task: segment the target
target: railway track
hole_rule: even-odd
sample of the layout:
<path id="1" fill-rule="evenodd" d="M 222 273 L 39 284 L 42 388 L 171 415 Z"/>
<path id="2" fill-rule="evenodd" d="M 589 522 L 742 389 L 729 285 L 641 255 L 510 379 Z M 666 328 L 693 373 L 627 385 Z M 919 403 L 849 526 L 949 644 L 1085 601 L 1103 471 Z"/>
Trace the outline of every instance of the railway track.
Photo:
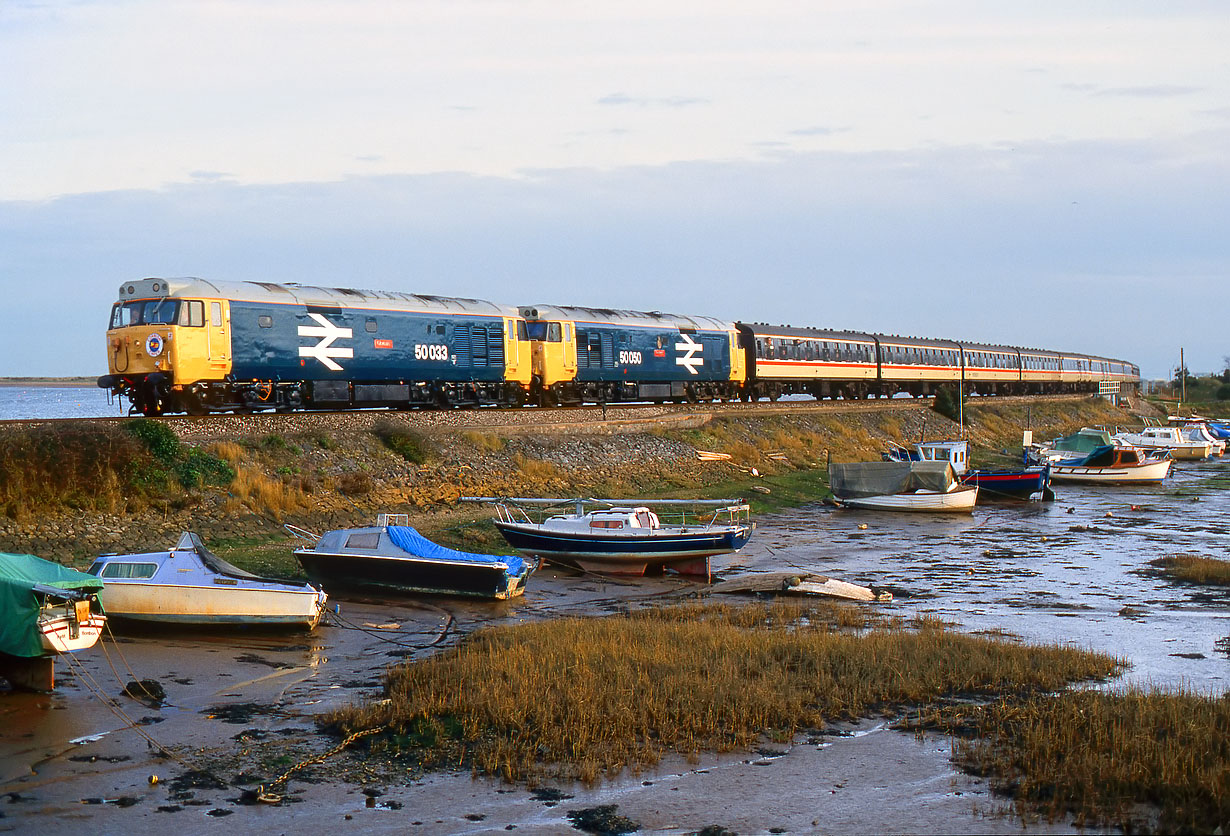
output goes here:
<path id="1" fill-rule="evenodd" d="M 673 404 L 626 404 L 602 406 L 495 408 L 405 411 L 378 409 L 285 413 L 220 413 L 203 416 L 172 415 L 152 419 L 170 424 L 185 439 L 226 436 L 320 432 L 332 429 L 364 429 L 391 418 L 425 430 L 561 431 L 571 428 L 637 424 L 681 425 L 715 416 L 766 416 L 821 412 L 834 414 L 864 412 L 930 409 L 932 397 L 859 400 L 785 400 L 776 402 Z M 69 424 L 77 422 L 114 423 L 132 420 L 128 417 L 113 416 L 93 418 L 56 418 L 0 420 L 0 431 L 36 426 Z M 1019 404 L 1088 399 L 1088 395 L 996 396 L 992 401 Z"/>

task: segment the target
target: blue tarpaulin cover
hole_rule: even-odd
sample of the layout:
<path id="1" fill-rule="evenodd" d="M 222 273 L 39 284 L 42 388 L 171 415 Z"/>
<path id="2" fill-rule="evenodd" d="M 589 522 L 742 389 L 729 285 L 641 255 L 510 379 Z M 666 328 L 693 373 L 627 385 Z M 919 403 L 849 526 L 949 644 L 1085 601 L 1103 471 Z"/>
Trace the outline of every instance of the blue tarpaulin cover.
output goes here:
<path id="1" fill-rule="evenodd" d="M 428 559 L 450 560 L 477 563 L 507 563 L 509 575 L 518 575 L 523 571 L 524 560 L 519 556 L 500 556 L 463 552 L 445 547 L 428 540 L 411 527 L 389 525 L 387 529 L 388 536 L 394 545 L 411 554 Z"/>
<path id="2" fill-rule="evenodd" d="M 38 657 L 44 655 L 37 623 L 40 607 L 40 597 L 32 589 L 37 585 L 55 587 L 60 589 L 96 593 L 103 589 L 103 582 L 97 577 L 31 555 L 0 553 L 0 652 L 19 657 Z"/>

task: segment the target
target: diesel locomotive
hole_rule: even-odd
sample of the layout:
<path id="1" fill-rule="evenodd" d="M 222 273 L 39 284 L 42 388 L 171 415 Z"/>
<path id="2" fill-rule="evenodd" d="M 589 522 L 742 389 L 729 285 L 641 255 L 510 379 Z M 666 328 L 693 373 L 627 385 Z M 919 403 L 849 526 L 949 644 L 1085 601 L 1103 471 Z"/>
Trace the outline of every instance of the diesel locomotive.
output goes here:
<path id="1" fill-rule="evenodd" d="M 640 401 L 756 400 L 792 394 L 854 398 L 932 394 L 942 385 L 963 385 L 966 391 L 987 394 L 1074 392 L 1139 386 L 1139 367 L 1107 358 L 996 345 L 728 321 L 699 316 L 551 305 L 509 306 L 481 300 L 393 292 L 255 282 L 218 282 L 195 278 L 148 278 L 121 285 L 107 331 L 108 371 L 97 385 L 130 402 L 130 412 L 146 414 L 315 409 L 546 405 Z"/>

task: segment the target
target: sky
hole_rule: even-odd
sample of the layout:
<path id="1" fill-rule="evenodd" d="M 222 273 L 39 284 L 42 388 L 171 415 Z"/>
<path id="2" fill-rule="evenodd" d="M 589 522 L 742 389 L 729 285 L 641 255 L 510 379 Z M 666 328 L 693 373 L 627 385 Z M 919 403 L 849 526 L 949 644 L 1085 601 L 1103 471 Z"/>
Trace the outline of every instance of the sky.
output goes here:
<path id="1" fill-rule="evenodd" d="M 1230 362 L 1224 328 L 1230 251 L 1230 6 L 1221 0 L 1000 3 L 975 0 L 548 2 L 541 0 L 1 0 L 0 25 L 0 376 L 105 374 L 105 326 L 120 283 L 149 275 L 294 282 L 482 298 L 506 304 L 582 304 L 1049 348 L 1133 360 L 1148 379 L 1172 376 L 1182 350 L 1191 372 L 1220 371 Z"/>

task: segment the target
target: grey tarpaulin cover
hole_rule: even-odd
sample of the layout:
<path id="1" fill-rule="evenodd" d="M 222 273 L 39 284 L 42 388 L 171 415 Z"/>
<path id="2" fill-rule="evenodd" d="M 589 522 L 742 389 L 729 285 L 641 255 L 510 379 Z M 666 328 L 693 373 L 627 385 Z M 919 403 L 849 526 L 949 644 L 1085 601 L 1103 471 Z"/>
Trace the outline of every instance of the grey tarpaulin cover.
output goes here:
<path id="1" fill-rule="evenodd" d="M 956 480 L 956 476 L 948 462 L 928 461 L 882 462 L 830 463 L 829 468 L 830 489 L 837 498 L 842 499 L 898 494 L 922 489 L 937 492 L 947 492 Z"/>

